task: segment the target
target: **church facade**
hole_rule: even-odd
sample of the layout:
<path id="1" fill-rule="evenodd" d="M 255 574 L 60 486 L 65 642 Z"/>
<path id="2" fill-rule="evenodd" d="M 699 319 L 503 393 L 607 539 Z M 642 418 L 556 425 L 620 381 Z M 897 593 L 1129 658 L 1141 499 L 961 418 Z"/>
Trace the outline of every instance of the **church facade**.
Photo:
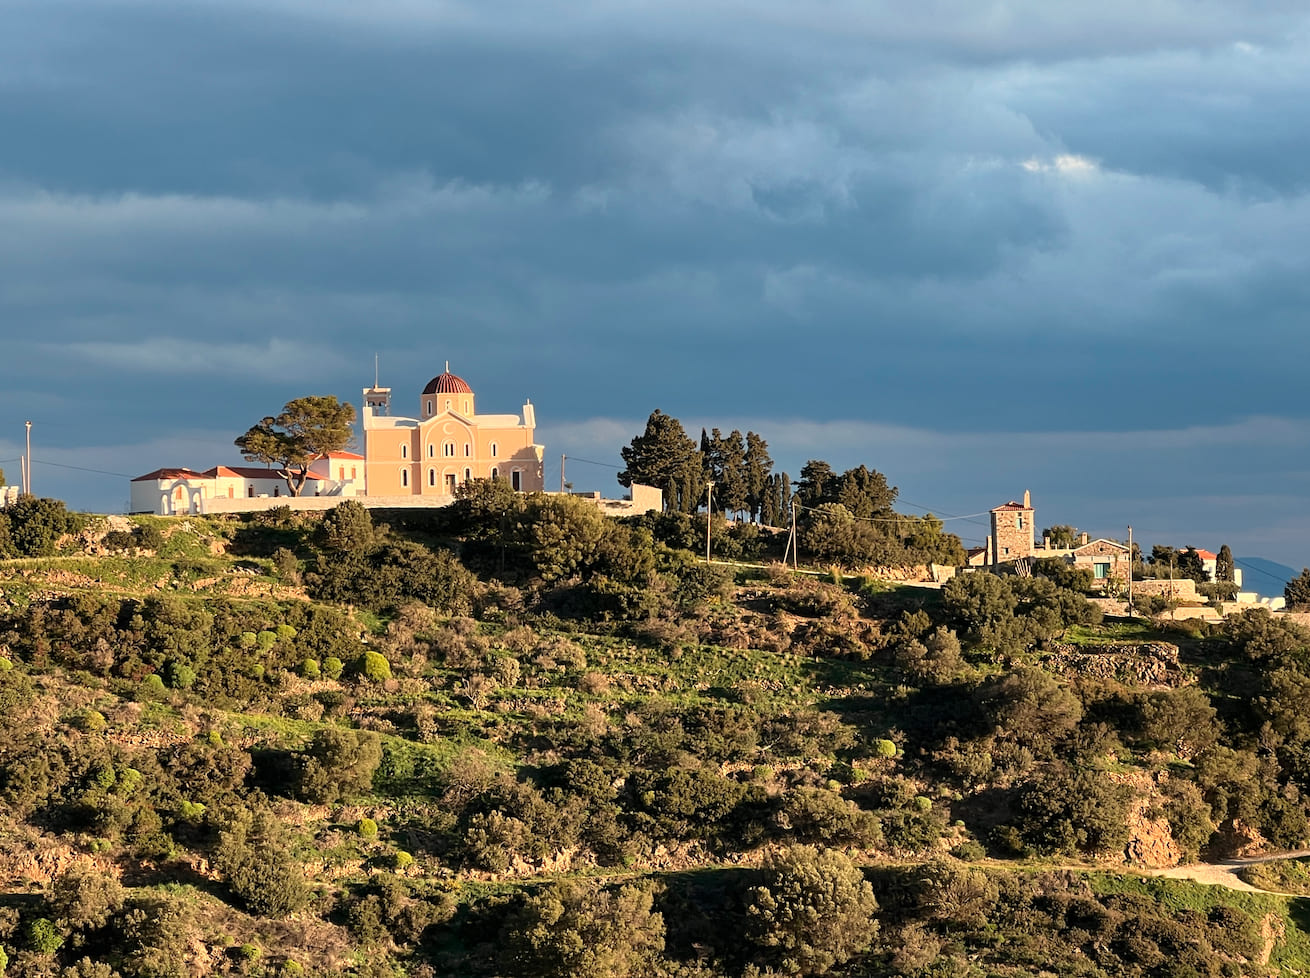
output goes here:
<path id="1" fill-rule="evenodd" d="M 416 416 L 394 415 L 390 389 L 376 386 L 364 389 L 360 413 L 365 471 L 365 495 L 448 497 L 462 484 L 477 479 L 502 478 L 517 491 L 531 492 L 544 490 L 543 446 L 534 443 L 535 410 L 530 401 L 524 403 L 521 414 L 478 414 L 473 390 L 467 382 L 450 372 L 448 363 L 444 372 L 431 380 L 419 395 Z"/>
<path id="2" fill-rule="evenodd" d="M 471 385 L 449 371 L 449 363 L 444 372 L 431 380 L 419 395 L 415 416 L 393 414 L 390 388 L 375 386 L 364 389 L 358 433 L 363 455 L 343 450 L 313 460 L 301 498 L 290 497 L 285 475 L 271 467 L 215 466 L 202 472 L 186 468 L 163 468 L 132 479 L 129 512 L 171 515 L 251 511 L 284 504 L 296 509 L 324 509 L 337 504 L 343 497 L 357 497 L 367 505 L 427 506 L 448 504 L 459 486 L 476 479 L 502 478 L 518 492 L 544 491 L 543 446 L 535 444 L 535 409 L 528 400 L 519 414 L 478 414 Z"/>

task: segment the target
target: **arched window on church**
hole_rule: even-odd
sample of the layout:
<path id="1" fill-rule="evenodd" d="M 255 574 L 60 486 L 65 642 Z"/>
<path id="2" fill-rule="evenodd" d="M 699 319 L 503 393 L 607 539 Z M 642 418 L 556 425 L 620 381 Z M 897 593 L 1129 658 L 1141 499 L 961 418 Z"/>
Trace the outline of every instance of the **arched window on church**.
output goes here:
<path id="1" fill-rule="evenodd" d="M 409 485 L 408 469 L 402 469 L 400 474 L 401 476 L 401 486 L 406 489 Z"/>
<path id="2" fill-rule="evenodd" d="M 435 469 L 429 467 L 428 474 L 428 485 L 431 487 L 435 487 L 436 483 L 436 476 Z"/>
<path id="3" fill-rule="evenodd" d="M 402 459 L 407 459 L 408 455 L 408 445 L 405 443 L 401 443 L 400 448 L 400 455 Z"/>

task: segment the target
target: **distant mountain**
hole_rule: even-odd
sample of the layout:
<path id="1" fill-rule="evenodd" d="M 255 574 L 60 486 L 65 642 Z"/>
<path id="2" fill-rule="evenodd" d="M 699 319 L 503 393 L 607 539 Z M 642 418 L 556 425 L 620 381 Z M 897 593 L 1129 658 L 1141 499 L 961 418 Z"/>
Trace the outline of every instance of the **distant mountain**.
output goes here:
<path id="1" fill-rule="evenodd" d="M 1281 595 L 1287 582 L 1299 576 L 1300 571 L 1283 564 L 1265 558 L 1253 557 L 1239 557 L 1235 559 L 1236 566 L 1244 571 L 1243 586 L 1245 590 L 1253 590 L 1263 595 L 1274 596 Z"/>

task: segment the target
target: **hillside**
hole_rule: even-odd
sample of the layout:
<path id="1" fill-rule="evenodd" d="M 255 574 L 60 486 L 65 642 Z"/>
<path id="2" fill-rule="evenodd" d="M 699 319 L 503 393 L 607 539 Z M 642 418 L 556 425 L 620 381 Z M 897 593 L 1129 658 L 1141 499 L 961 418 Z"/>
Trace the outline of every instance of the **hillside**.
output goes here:
<path id="1" fill-rule="evenodd" d="M 0 751 L 0 938 L 11 975 L 726 975 L 1271 975 L 1310 968 L 1301 900 L 1154 877 L 1148 871 L 1195 860 L 1298 847 L 1306 841 L 1310 732 L 1301 715 L 1310 680 L 1310 636 L 1257 611 L 1216 629 L 1106 620 L 1081 596 L 1048 579 L 967 575 L 936 591 L 861 577 L 707 565 L 692 552 L 704 536 L 689 516 L 610 521 L 577 500 L 506 495 L 489 488 L 443 511 L 373 514 L 348 503 L 322 518 L 277 511 L 252 519 L 67 518 L 54 507 L 26 510 L 0 529 L 0 550 L 51 553 L 0 561 L 0 696 L 8 726 Z M 735 530 L 740 557 L 768 555 L 755 533 Z"/>

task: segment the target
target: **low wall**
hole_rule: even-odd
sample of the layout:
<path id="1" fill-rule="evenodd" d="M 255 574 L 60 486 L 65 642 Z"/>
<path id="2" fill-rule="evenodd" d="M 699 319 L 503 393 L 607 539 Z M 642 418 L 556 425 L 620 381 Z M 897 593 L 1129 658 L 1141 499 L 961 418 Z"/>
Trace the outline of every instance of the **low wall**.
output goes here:
<path id="1" fill-rule="evenodd" d="M 244 498 L 212 498 L 199 500 L 199 507 L 202 515 L 265 512 L 278 507 L 286 507 L 293 511 L 304 512 L 320 512 L 330 510 L 350 499 L 370 509 L 422 509 L 443 507 L 452 504 L 454 497 L 450 495 L 435 495 L 421 496 L 412 494 L 397 496 L 291 496 Z"/>
<path id="2" fill-rule="evenodd" d="M 1189 578 L 1171 580 L 1165 579 L 1155 579 L 1136 581 L 1132 581 L 1132 589 L 1134 596 L 1141 595 L 1160 595 L 1183 601 L 1198 601 L 1205 600 L 1196 592 L 1196 582 Z"/>
<path id="3" fill-rule="evenodd" d="M 1178 647 L 1168 643 L 1142 643 L 1138 644 L 1079 646 L 1063 643 L 1052 643 L 1046 647 L 1044 660 L 1050 668 L 1059 673 L 1083 675 L 1101 679 L 1113 679 L 1134 684 L 1178 686 L 1184 682 L 1183 673 L 1178 660 Z"/>

